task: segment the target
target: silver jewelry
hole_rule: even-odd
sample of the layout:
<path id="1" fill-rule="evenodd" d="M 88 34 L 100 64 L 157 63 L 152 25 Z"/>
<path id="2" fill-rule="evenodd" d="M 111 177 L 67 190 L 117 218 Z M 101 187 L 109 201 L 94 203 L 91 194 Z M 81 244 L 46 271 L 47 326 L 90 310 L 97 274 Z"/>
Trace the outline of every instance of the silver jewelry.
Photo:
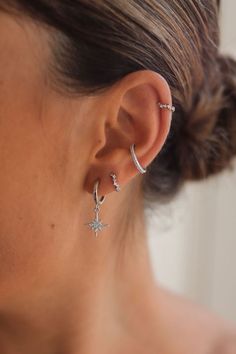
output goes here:
<path id="1" fill-rule="evenodd" d="M 101 220 L 99 218 L 100 205 L 104 202 L 105 198 L 105 196 L 103 196 L 99 198 L 98 193 L 99 180 L 97 180 L 94 185 L 93 192 L 93 197 L 95 202 L 95 206 L 94 210 L 95 214 L 95 217 L 91 222 L 84 224 L 87 225 L 93 230 L 94 230 L 96 237 L 98 236 L 98 232 L 102 231 L 103 228 L 109 226 L 108 224 L 103 224 Z"/>
<path id="2" fill-rule="evenodd" d="M 111 172 L 113 173 L 110 173 L 110 177 L 112 178 L 112 182 L 114 187 L 117 192 L 119 192 L 121 189 L 119 183 L 117 181 L 117 175 L 116 177 L 115 173 Z"/>
<path id="3" fill-rule="evenodd" d="M 161 109 L 167 109 L 173 112 L 175 111 L 175 106 L 171 106 L 170 104 L 165 104 L 158 102 L 158 106 L 159 105 Z"/>
<path id="4" fill-rule="evenodd" d="M 142 174 L 146 173 L 147 169 L 146 171 L 146 168 L 142 167 L 138 160 L 134 150 L 135 144 L 133 144 L 130 146 L 130 150 L 132 158 L 132 159 L 136 167 L 139 171 Z"/>

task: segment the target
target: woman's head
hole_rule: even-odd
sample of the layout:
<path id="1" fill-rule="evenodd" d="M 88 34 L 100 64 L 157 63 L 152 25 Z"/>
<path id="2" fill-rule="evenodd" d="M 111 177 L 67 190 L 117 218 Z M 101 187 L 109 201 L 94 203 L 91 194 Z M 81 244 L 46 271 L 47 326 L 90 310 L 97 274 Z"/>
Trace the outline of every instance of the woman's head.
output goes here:
<path id="1" fill-rule="evenodd" d="M 27 0 L 19 1 L 13 0 L 7 2 L 7 6 L 2 2 L 1 6 L 24 15 L 28 15 L 40 24 L 50 26 L 53 59 L 50 63 L 51 82 L 57 90 L 83 95 L 98 94 L 108 88 L 129 73 L 145 69 L 151 70 L 160 74 L 166 79 L 170 87 L 174 104 L 177 108 L 170 133 L 164 147 L 149 166 L 147 175 L 143 179 L 144 190 L 149 197 L 163 200 L 172 198 L 186 179 L 200 179 L 219 171 L 226 166 L 235 152 L 235 78 L 236 66 L 233 60 L 222 56 L 219 51 L 218 5 L 216 1 L 201 0 L 181 1 L 105 1 L 53 1 L 41 0 L 33 3 Z"/>
<path id="2" fill-rule="evenodd" d="M 127 184 L 137 173 L 130 157 L 129 146 L 135 142 L 142 165 L 148 165 L 148 172 L 139 181 L 147 198 L 163 201 L 173 197 L 186 179 L 200 179 L 219 171 L 229 163 L 236 150 L 236 131 L 235 117 L 236 95 L 236 65 L 232 59 L 223 57 L 219 52 L 218 10 L 215 2 L 205 0 L 177 1 L 95 1 L 78 1 L 40 0 L 36 2 L 11 0 L 7 2 L 0 0 L 1 15 L 0 30 L 0 87 L 1 201 L 0 205 L 1 234 L 11 235 L 1 240 L 2 263 L 9 266 L 15 246 L 19 255 L 15 265 L 21 264 L 24 270 L 26 262 L 40 264 L 42 252 L 51 259 L 51 264 L 70 254 L 72 244 L 65 242 L 64 234 L 75 232 L 77 226 L 87 220 L 86 210 L 91 210 L 91 196 L 85 197 L 82 191 L 92 191 L 94 181 L 99 177 L 101 181 L 100 194 L 106 194 L 114 190 L 108 172 L 115 171 L 121 185 L 132 191 L 136 183 Z M 128 217 L 135 194 L 126 193 L 113 200 Z M 158 109 L 157 101 L 174 104 L 176 110 L 172 118 L 170 112 Z M 132 197 L 127 203 L 127 194 Z M 33 239 L 29 243 L 29 233 Z M 83 205 L 79 202 L 83 196 Z"/>

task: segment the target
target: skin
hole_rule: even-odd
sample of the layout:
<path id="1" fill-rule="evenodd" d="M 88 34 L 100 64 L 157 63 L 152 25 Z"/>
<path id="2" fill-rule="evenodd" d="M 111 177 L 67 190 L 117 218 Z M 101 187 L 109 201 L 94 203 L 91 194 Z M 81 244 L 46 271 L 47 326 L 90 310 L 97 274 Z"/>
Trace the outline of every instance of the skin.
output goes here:
<path id="1" fill-rule="evenodd" d="M 53 89 L 48 70 L 51 52 L 48 43 L 49 33 L 26 18 L 17 18 L 0 12 L 0 159 L 1 163 L 0 188 L 0 339 L 1 354 L 76 354 L 120 354 L 143 353 L 182 354 L 235 353 L 235 332 L 230 326 L 207 311 L 162 289 L 154 279 L 148 254 L 147 239 L 143 209 L 143 198 L 140 185 L 142 177 L 136 169 L 130 157 L 129 146 L 135 142 L 137 155 L 141 164 L 146 167 L 160 151 L 169 133 L 172 116 L 168 110 L 159 110 L 156 101 L 172 103 L 170 89 L 164 78 L 157 73 L 147 70 L 129 74 L 102 94 L 91 97 L 70 97 Z M 97 238 L 85 223 L 92 220 L 94 204 L 92 193 L 94 181 L 100 178 L 99 195 L 106 195 L 100 214 L 102 222 L 110 224 Z M 115 192 L 109 173 L 115 172 L 122 189 L 119 193 Z"/>

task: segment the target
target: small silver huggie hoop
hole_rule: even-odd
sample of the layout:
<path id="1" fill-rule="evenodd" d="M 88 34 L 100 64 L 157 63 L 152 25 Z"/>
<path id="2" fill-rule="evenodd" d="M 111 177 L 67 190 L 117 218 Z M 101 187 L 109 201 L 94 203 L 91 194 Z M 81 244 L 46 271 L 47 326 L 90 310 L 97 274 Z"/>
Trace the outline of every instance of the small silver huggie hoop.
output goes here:
<path id="1" fill-rule="evenodd" d="M 94 185 L 93 192 L 93 196 L 95 203 L 95 207 L 94 209 L 95 215 L 94 219 L 91 222 L 84 224 L 87 225 L 95 232 L 96 237 L 98 236 L 98 232 L 102 231 L 103 228 L 109 226 L 108 224 L 103 224 L 101 220 L 99 218 L 99 213 L 101 204 L 104 202 L 105 198 L 105 196 L 103 196 L 99 198 L 98 193 L 99 180 L 97 180 Z"/>
<path id="2" fill-rule="evenodd" d="M 116 174 L 112 172 L 111 174 L 110 172 L 110 177 L 112 178 L 112 182 L 114 187 L 117 193 L 118 192 L 121 190 L 119 183 L 117 182 L 117 178 Z"/>
<path id="3" fill-rule="evenodd" d="M 130 150 L 132 158 L 132 159 L 136 167 L 141 174 L 142 174 L 146 173 L 147 169 L 141 166 L 141 165 L 138 160 L 134 150 L 135 144 L 133 144 L 130 146 Z"/>
<path id="4" fill-rule="evenodd" d="M 96 205 L 100 205 L 104 202 L 105 198 L 105 196 L 102 196 L 100 199 L 98 196 L 98 192 L 99 180 L 97 180 L 94 185 L 93 192 L 94 202 L 95 200 Z"/>

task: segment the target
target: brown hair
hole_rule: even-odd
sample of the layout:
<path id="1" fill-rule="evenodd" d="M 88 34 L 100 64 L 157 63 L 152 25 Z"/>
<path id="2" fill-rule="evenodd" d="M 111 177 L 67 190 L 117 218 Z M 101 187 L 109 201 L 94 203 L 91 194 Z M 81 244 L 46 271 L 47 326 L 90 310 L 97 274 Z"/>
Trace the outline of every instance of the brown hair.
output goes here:
<path id="1" fill-rule="evenodd" d="M 69 92 L 79 94 L 96 94 L 105 89 L 130 72 L 147 69 L 160 73 L 169 83 L 176 110 L 173 117 L 170 133 L 161 151 L 149 166 L 146 175 L 142 178 L 145 195 L 151 199 L 157 198 L 166 201 L 174 196 L 186 180 L 198 180 L 218 172 L 227 166 L 236 152 L 236 64 L 233 59 L 219 53 L 219 18 L 217 1 L 211 0 L 128 0 L 38 0 L 34 2 L 30 0 L 9 0 L 6 5 L 0 0 L 0 8 L 28 15 L 35 20 L 55 30 L 55 39 L 52 43 L 53 60 L 51 70 L 57 86 Z"/>

